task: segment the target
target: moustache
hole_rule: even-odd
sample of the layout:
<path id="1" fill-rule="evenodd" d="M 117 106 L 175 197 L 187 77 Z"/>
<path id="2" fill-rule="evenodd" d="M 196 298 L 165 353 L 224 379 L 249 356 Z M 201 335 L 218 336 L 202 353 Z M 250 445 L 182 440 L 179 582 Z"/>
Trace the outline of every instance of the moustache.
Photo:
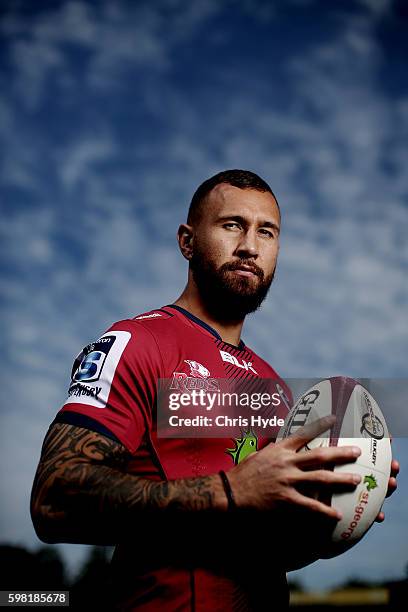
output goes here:
<path id="1" fill-rule="evenodd" d="M 244 266 L 256 275 L 262 279 L 264 278 L 264 273 L 262 269 L 257 266 L 253 263 L 250 263 L 244 260 L 242 260 L 237 262 L 227 263 L 221 266 L 221 270 L 227 270 L 232 271 L 240 269 Z"/>

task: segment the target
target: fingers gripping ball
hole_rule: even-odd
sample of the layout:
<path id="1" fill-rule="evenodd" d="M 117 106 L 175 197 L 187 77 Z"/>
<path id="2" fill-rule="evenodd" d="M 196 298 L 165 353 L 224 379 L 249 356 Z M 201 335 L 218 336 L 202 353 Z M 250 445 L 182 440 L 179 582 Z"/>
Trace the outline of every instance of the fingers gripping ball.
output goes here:
<path id="1" fill-rule="evenodd" d="M 327 437 L 318 437 L 304 445 L 300 452 L 304 452 L 320 446 L 359 446 L 362 452 L 354 463 L 331 466 L 334 472 L 355 472 L 361 476 L 361 482 L 354 490 L 342 492 L 320 490 L 316 496 L 342 513 L 342 518 L 337 522 L 332 523 L 329 530 L 320 530 L 319 541 L 324 533 L 320 557 L 327 558 L 337 556 L 357 543 L 372 526 L 386 496 L 392 456 L 389 432 L 383 415 L 377 403 L 370 393 L 354 379 L 345 377 L 335 377 L 321 381 L 303 393 L 289 413 L 278 435 L 278 440 L 286 438 L 305 426 L 328 414 L 332 414 L 337 418 Z M 316 523 L 315 530 L 320 529 Z"/>

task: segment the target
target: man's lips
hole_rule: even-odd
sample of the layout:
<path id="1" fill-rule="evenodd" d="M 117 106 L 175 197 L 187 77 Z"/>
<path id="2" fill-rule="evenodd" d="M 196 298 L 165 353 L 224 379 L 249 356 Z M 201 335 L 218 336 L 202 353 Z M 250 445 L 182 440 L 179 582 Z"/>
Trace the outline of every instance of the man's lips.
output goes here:
<path id="1" fill-rule="evenodd" d="M 249 277 L 256 276 L 256 274 L 252 271 L 244 269 L 234 269 L 236 270 L 232 270 L 232 271 L 241 276 L 245 276 Z"/>
<path id="2" fill-rule="evenodd" d="M 233 272 L 234 272 L 239 275 L 244 276 L 250 277 L 251 276 L 260 276 L 260 272 L 255 268 L 251 266 L 244 264 L 242 264 L 238 266 L 233 268 L 228 269 Z"/>

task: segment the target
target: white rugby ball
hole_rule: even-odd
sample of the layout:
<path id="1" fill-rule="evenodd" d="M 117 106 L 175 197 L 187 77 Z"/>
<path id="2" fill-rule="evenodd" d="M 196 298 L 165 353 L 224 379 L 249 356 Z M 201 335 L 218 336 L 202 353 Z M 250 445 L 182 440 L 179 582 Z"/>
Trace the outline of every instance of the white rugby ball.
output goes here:
<path id="1" fill-rule="evenodd" d="M 301 395 L 289 413 L 278 435 L 278 439 L 286 438 L 301 427 L 329 414 L 336 415 L 336 422 L 330 432 L 326 432 L 306 445 L 301 451 L 307 451 L 320 446 L 340 446 L 357 445 L 363 451 L 354 463 L 331 466 L 335 472 L 353 472 L 361 475 L 361 483 L 352 490 L 327 495 L 319 494 L 320 499 L 340 511 L 343 515 L 330 533 L 326 534 L 320 557 L 325 558 L 335 557 L 356 544 L 370 528 L 380 510 L 386 495 L 392 459 L 390 437 L 384 417 L 377 403 L 370 393 L 354 379 L 346 377 L 335 377 L 320 381 Z"/>

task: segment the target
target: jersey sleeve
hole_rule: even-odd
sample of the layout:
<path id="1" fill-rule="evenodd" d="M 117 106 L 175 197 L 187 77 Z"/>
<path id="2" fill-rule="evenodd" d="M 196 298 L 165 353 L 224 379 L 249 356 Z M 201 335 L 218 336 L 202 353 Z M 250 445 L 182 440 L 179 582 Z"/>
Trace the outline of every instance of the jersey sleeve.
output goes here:
<path id="1" fill-rule="evenodd" d="M 76 358 L 72 370 L 68 396 L 53 422 L 65 422 L 97 431 L 119 441 L 133 454 L 140 445 L 144 433 L 152 428 L 154 406 L 156 398 L 157 382 L 162 370 L 162 359 L 155 337 L 144 326 L 133 321 L 122 321 L 115 324 L 97 340 L 86 346 Z"/>

